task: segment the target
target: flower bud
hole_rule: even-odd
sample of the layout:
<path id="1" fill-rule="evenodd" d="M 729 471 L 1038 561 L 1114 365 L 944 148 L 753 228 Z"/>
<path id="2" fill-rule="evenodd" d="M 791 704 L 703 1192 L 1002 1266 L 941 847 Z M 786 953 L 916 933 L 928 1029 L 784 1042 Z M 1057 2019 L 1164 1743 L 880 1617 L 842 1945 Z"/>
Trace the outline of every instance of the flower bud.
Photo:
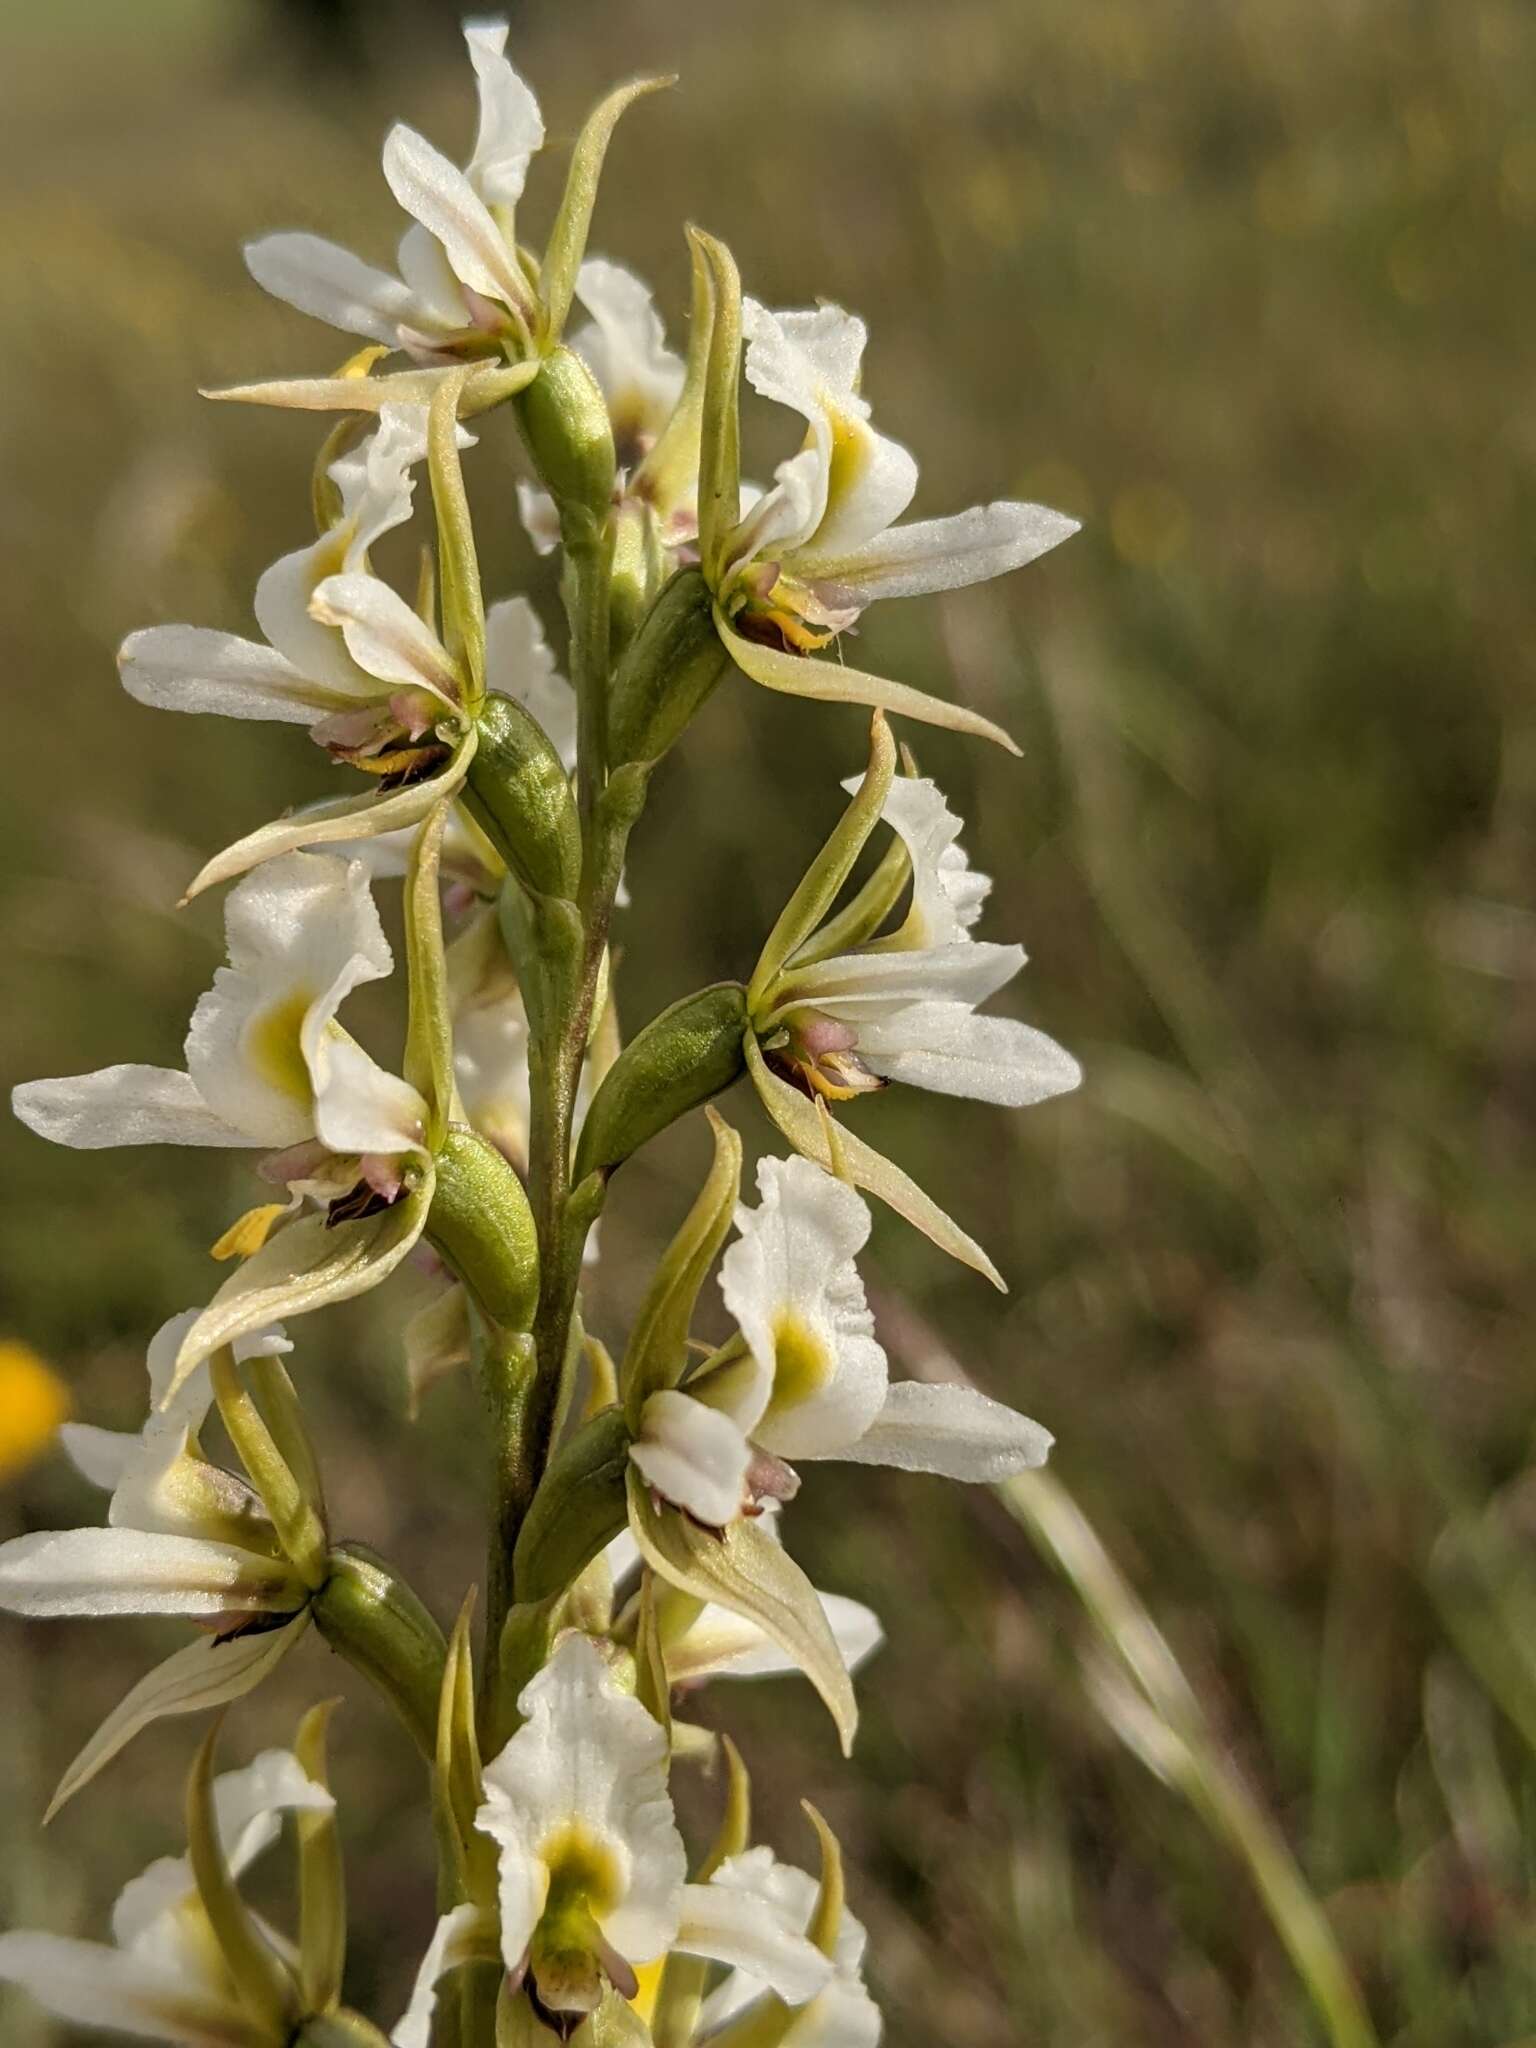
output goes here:
<path id="1" fill-rule="evenodd" d="M 465 1285 L 485 1317 L 504 1330 L 525 1331 L 531 1327 L 539 1296 L 539 1269 L 536 1227 L 524 1188 L 513 1168 L 487 1140 L 465 1125 L 450 1125 L 436 1160 L 436 1176 L 426 1234 Z"/>
<path id="2" fill-rule="evenodd" d="M 464 789 L 465 805 L 520 882 L 537 893 L 574 899 L 580 879 L 580 829 L 567 775 L 555 748 L 539 724 L 524 707 L 505 695 L 493 694 L 486 699 L 478 719 L 478 743 Z"/>
<path id="3" fill-rule="evenodd" d="M 562 346 L 554 349 L 545 359 L 535 380 L 513 400 L 525 444 L 542 482 L 556 502 L 566 546 L 590 543 L 610 510 L 616 481 L 616 457 L 606 401 L 589 368 L 574 352 Z"/>
<path id="4" fill-rule="evenodd" d="M 663 589 L 625 653 L 615 677 L 609 715 L 610 756 L 613 763 L 657 760 L 674 744 L 731 665 L 713 619 L 711 594 L 700 572 L 694 567 L 679 570 Z"/>
<path id="5" fill-rule="evenodd" d="M 642 1029 L 619 1056 L 597 1092 L 583 1124 L 576 1154 L 575 1181 L 578 1186 L 591 1173 L 612 1171 L 652 1137 L 732 1084 L 745 1069 L 746 991 L 739 983 L 722 981 L 673 1004 Z"/>

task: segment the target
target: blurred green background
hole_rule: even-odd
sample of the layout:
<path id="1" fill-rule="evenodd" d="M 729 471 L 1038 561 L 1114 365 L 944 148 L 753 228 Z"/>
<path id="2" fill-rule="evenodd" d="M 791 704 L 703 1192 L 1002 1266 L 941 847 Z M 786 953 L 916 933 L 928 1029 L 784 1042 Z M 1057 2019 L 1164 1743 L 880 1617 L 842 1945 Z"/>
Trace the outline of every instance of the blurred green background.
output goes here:
<path id="1" fill-rule="evenodd" d="M 783 0 L 771 10 L 639 0 L 533 0 L 514 9 L 513 52 L 544 98 L 552 141 L 527 209 L 537 227 L 586 104 L 631 68 L 678 69 L 680 90 L 631 114 L 614 149 L 593 245 L 653 278 L 675 337 L 686 305 L 685 218 L 723 235 L 770 304 L 837 299 L 871 321 L 867 384 L 880 424 L 919 453 L 924 513 L 1019 493 L 1077 513 L 1083 535 L 1007 584 L 870 614 L 859 661 L 970 700 L 1020 733 L 1025 761 L 922 735 L 995 889 L 985 930 L 1032 952 L 1018 1000 L 1085 1060 L 1085 1090 L 1027 1115 L 893 1096 L 857 1114 L 994 1252 L 1012 1284 L 1006 1302 L 883 1219 L 869 1268 L 894 1352 L 915 1366 L 935 1331 L 974 1377 L 1057 1432 L 1055 1469 L 1172 1641 L 1234 1768 L 1285 1836 L 1388 2041 L 1410 2048 L 1509 2048 L 1536 2040 L 1531 1274 L 1536 723 L 1530 694 L 1536 15 L 1514 0 Z M 259 228 L 309 226 L 386 259 L 398 227 L 376 152 L 396 113 L 458 152 L 473 120 L 453 8 L 228 0 L 0 3 L 0 633 L 8 704 L 0 825 L 6 1080 L 130 1059 L 170 1061 L 219 949 L 218 905 L 171 907 L 202 854 L 327 781 L 322 758 L 289 730 L 159 717 L 123 697 L 111 656 L 126 629 L 180 618 L 245 630 L 255 576 L 304 535 L 315 422 L 202 405 L 195 386 L 334 366 L 349 346 L 250 285 L 237 246 Z M 795 1796 L 814 1797 L 843 1835 L 892 2046 L 1282 2048 L 1327 2038 L 1243 1864 L 1195 1805 L 1131 1755 L 1084 1670 L 1084 1587 L 1056 1575 L 995 1499 L 936 1482 L 835 1470 L 794 1510 L 794 1544 L 818 1581 L 874 1603 L 893 1639 L 866 1675 L 858 1769 L 846 1771 L 809 1689 L 789 1679 L 705 1694 L 699 1715 L 739 1734 L 777 1847 L 809 1858 Z M 632 1026 L 694 984 L 743 970 L 861 755 L 857 715 L 797 706 L 728 685 L 664 775 L 634 854 L 620 993 Z M 210 1155 L 61 1153 L 3 1129 L 4 1333 L 47 1356 L 93 1421 L 136 1422 L 146 1335 L 211 1286 L 205 1246 L 252 1198 L 244 1166 Z M 162 1723 L 41 1837 L 45 1793 L 98 1718 L 179 1632 L 171 1625 L 5 1623 L 0 1920 L 98 1934 L 118 1885 L 175 1846 L 189 1727 Z M 481 1445 L 468 1385 L 445 1385 L 408 1427 L 396 1332 L 415 1296 L 402 1282 L 301 1328 L 298 1367 L 325 1448 L 335 1524 L 397 1558 L 445 1618 L 478 1570 Z M 276 1739 L 320 1690 L 346 1693 L 339 1772 L 354 1902 L 351 1996 L 389 2022 L 433 1918 L 427 1830 L 415 1765 L 393 1727 L 316 1642 L 231 1718 L 228 1759 Z M 704 1148 L 692 1129 L 651 1150 L 616 1184 L 591 1320 L 618 1337 L 661 1232 L 688 1202 Z M 514 525 L 510 431 L 488 422 L 472 478 L 493 585 L 553 593 Z M 96 1500 L 53 1453 L 0 1491 L 5 1532 L 91 1518 Z M 63 2039 L 14 2000 L 0 2028 L 20 2048 Z M 386 997 L 363 1014 L 383 1055 L 400 1031 Z M 759 421 L 758 473 L 792 443 Z"/>

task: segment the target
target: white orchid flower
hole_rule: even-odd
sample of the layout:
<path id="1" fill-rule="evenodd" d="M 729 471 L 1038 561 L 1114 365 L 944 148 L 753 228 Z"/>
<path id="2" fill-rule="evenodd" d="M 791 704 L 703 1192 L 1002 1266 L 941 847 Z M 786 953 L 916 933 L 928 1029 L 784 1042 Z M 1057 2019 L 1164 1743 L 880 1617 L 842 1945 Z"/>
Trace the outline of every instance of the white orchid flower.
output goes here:
<path id="1" fill-rule="evenodd" d="M 707 1526 L 722 1528 L 766 1493 L 783 1497 L 796 1483 L 782 1461 L 840 1459 L 987 1483 L 1043 1463 L 1053 1439 L 1039 1425 L 971 1389 L 891 1382 L 854 1259 L 870 1233 L 870 1212 L 858 1193 L 805 1158 L 761 1160 L 757 1177 L 761 1205 L 736 1212 L 737 1238 L 722 1260 L 719 1284 L 740 1336 L 680 1390 L 655 1393 L 646 1403 L 630 1456 L 653 1491 Z"/>
<path id="2" fill-rule="evenodd" d="M 341 1003 L 356 987 L 389 974 L 393 960 L 361 864 L 315 854 L 289 853 L 247 876 L 227 898 L 225 921 L 229 962 L 196 1006 L 186 1040 L 186 1071 L 124 1064 L 81 1076 L 27 1082 L 13 1092 L 15 1112 L 38 1135 L 82 1150 L 152 1143 L 255 1148 L 277 1155 L 264 1165 L 268 1176 L 323 1201 L 365 1186 L 379 1204 L 398 1196 L 404 1164 L 422 1148 L 427 1109 L 415 1089 L 381 1069 L 336 1020 Z"/>
<path id="3" fill-rule="evenodd" d="M 685 364 L 665 343 L 665 331 L 648 287 L 629 270 L 604 258 L 588 258 L 577 273 L 576 294 L 593 317 L 571 337 L 570 346 L 588 365 L 607 403 L 619 469 L 621 498 L 637 480 L 649 484 L 642 467 L 672 420 L 685 386 Z M 656 482 L 662 496 L 655 505 L 665 545 L 676 549 L 696 531 L 697 434 L 692 437 L 692 460 Z M 559 517 L 552 497 L 536 485 L 518 483 L 518 502 L 523 523 L 538 553 L 550 554 L 560 543 Z"/>
<path id="4" fill-rule="evenodd" d="M 896 526 L 915 494 L 918 466 L 907 449 L 874 429 L 859 385 L 867 331 L 862 321 L 829 304 L 810 311 L 774 313 L 748 297 L 742 306 L 746 378 L 759 393 L 802 414 L 809 428 L 803 450 L 778 468 L 774 485 L 751 505 L 726 544 L 720 586 L 724 613 L 746 634 L 802 653 L 826 645 L 877 598 L 946 590 L 995 577 L 1035 559 L 1078 530 L 1078 522 L 1039 505 L 998 502 L 946 518 Z"/>
<path id="5" fill-rule="evenodd" d="M 862 1963 L 868 1937 L 862 1923 L 844 1909 L 833 1944 L 833 1975 L 823 1990 L 793 2016 L 787 2028 L 773 2037 L 785 2048 L 877 2048 L 882 2032 L 882 2016 L 862 1983 Z M 724 1862 L 713 1882 L 739 1893 L 788 1930 L 803 1930 L 810 1924 L 818 1899 L 817 1881 L 796 1867 L 777 1862 L 769 1851 L 759 1846 Z M 765 1980 L 748 1969 L 732 1971 L 705 2000 L 699 2014 L 697 2038 L 707 2040 L 772 1989 Z"/>
<path id="6" fill-rule="evenodd" d="M 638 1991 L 636 1969 L 674 1950 L 753 1971 L 790 2005 L 802 2004 L 825 1988 L 832 1968 L 802 1933 L 764 1915 L 757 1904 L 729 1885 L 687 1883 L 687 1858 L 667 1786 L 667 1735 L 635 1698 L 622 1692 L 595 1641 L 571 1632 L 519 1698 L 522 1727 L 484 1772 L 485 1800 L 475 1824 L 496 1843 L 499 1854 L 499 1949 L 506 1970 L 551 2015 L 594 2011 L 608 1983 L 629 1999 Z M 410 2010 L 392 2037 L 398 2048 L 426 2048 L 437 1977 L 463 1952 L 455 1927 L 440 1926 Z"/>
<path id="7" fill-rule="evenodd" d="M 674 1628 L 663 1593 L 661 1613 L 662 1645 L 667 1676 L 673 1685 L 690 1688 L 717 1678 L 769 1677 L 797 1673 L 800 1665 L 753 1620 L 717 1602 L 678 1602 L 685 1624 Z M 814 1590 L 848 1673 L 855 1674 L 884 1642 L 884 1631 L 874 1611 L 848 1596 Z M 633 1535 L 627 1528 L 611 1541 L 602 1555 L 616 1588 L 639 1566 L 640 1551 Z M 765 1501 L 759 1525 L 780 1539 L 778 1502 Z"/>
<path id="8" fill-rule="evenodd" d="M 210 861 L 191 885 L 190 895 L 295 848 L 412 826 L 464 778 L 476 742 L 464 677 L 436 635 L 395 591 L 367 570 L 368 551 L 377 538 L 410 517 L 414 487 L 411 470 L 427 453 L 427 407 L 386 404 L 377 431 L 329 467 L 342 506 L 339 518 L 318 540 L 275 563 L 258 582 L 253 607 L 266 643 L 184 624 L 149 628 L 130 634 L 118 654 L 123 686 L 138 701 L 157 708 L 302 724 L 333 759 L 371 775 L 375 788 L 302 809 L 248 835 Z"/>
<path id="9" fill-rule="evenodd" d="M 880 814 L 905 843 L 911 870 L 911 902 L 898 930 L 851 951 L 818 958 L 814 942 L 780 972 L 758 1033 L 771 1059 L 813 1093 L 839 1101 L 894 1081 L 1010 1107 L 1026 1107 L 1077 1087 L 1082 1079 L 1079 1064 L 1047 1035 L 1015 1019 L 977 1015 L 978 1006 L 1012 980 L 1026 962 L 1023 947 L 975 940 L 971 933 L 992 883 L 971 869 L 958 837 L 963 825 L 928 778 L 899 777 L 891 782 Z"/>
<path id="10" fill-rule="evenodd" d="M 311 1587 L 285 1553 L 259 1497 L 248 1481 L 206 1460 L 198 1436 L 213 1397 L 207 1367 L 199 1368 L 172 1391 L 177 1354 L 200 1312 L 194 1309 L 171 1318 L 152 1339 L 147 1356 L 151 1409 L 142 1431 L 121 1432 L 68 1422 L 59 1431 L 66 1452 L 86 1479 L 111 1493 L 107 1527 L 29 1533 L 0 1545 L 0 1608 L 36 1618 L 176 1614 L 201 1623 L 210 1632 L 153 1670 L 115 1710 L 67 1772 L 54 1801 L 55 1808 L 101 1769 L 144 1725 L 165 1715 L 203 1709 L 244 1695 L 293 1649 L 306 1630 Z M 279 1325 L 248 1334 L 234 1346 L 236 1360 L 278 1356 L 293 1349 Z"/>
<path id="11" fill-rule="evenodd" d="M 414 222 L 399 242 L 397 276 L 312 233 L 287 232 L 268 235 L 246 245 L 246 263 L 257 284 L 303 313 L 429 364 L 487 351 L 509 330 L 525 338 L 535 313 L 533 290 L 511 239 L 511 214 L 522 194 L 530 162 L 545 138 L 538 101 L 505 56 L 506 22 L 469 21 L 463 29 L 477 84 L 479 119 L 474 152 L 462 170 L 411 128 L 397 123 L 384 143 L 383 172 L 397 201 Z"/>
<path id="12" fill-rule="evenodd" d="M 113 1909 L 111 1945 L 16 1929 L 0 1934 L 0 1981 L 23 1988 L 45 2009 L 72 2025 L 104 2029 L 186 2048 L 254 2048 L 274 2038 L 245 2005 L 210 1930 L 188 1857 L 159 1859 L 124 1888 Z M 330 1793 L 310 1779 L 291 1751 L 262 1752 L 248 1767 L 221 1775 L 212 1788 L 216 1832 L 231 1873 L 237 1878 L 277 1839 L 284 1813 L 329 1813 L 335 1805 Z"/>

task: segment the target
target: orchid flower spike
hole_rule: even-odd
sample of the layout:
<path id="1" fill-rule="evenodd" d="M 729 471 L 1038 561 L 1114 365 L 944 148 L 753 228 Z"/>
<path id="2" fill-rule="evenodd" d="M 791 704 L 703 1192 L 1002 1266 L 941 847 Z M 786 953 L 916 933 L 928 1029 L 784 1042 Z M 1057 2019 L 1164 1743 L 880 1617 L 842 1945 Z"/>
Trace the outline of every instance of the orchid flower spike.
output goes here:
<path id="1" fill-rule="evenodd" d="M 120 1704 L 69 1769 L 54 1798 L 55 1811 L 153 1719 L 228 1702 L 254 1688 L 297 1644 L 308 1626 L 310 1597 L 323 1571 L 323 1504 L 313 1499 L 302 1510 L 303 1529 L 277 1530 L 255 1485 L 209 1461 L 198 1438 L 214 1395 L 208 1366 L 201 1366 L 171 1392 L 177 1356 L 200 1311 L 189 1310 L 168 1320 L 149 1345 L 147 1361 L 151 1405 L 148 1421 L 136 1434 L 67 1422 L 60 1431 L 65 1450 L 84 1477 L 111 1494 L 106 1527 L 27 1533 L 0 1546 L 0 1608 L 32 1617 L 181 1615 L 208 1632 L 152 1671 Z M 292 1349 L 280 1325 L 250 1333 L 233 1347 L 236 1362 L 265 1361 L 264 1371 L 286 1382 L 278 1359 Z"/>
<path id="2" fill-rule="evenodd" d="M 622 1691 L 596 1642 L 576 1632 L 567 1634 L 518 1700 L 522 1726 L 484 1772 L 485 1800 L 475 1823 L 497 1846 L 499 1877 L 497 1944 L 507 1974 L 560 2029 L 597 2008 L 609 1986 L 631 1999 L 639 1988 L 636 1970 L 672 1950 L 752 1971 L 792 2007 L 815 1997 L 829 1983 L 833 1968 L 801 1931 L 764 1915 L 758 1903 L 726 1883 L 691 1884 L 667 1786 L 667 1736 L 638 1700 Z M 463 1938 L 473 1907 L 441 1923 L 409 2010 L 392 2037 L 397 2048 L 426 2048 L 439 1976 L 475 1951 Z"/>
<path id="3" fill-rule="evenodd" d="M 0 1934 L 0 1981 L 23 1988 L 46 2010 L 72 2025 L 99 2028 L 186 2048 L 281 2048 L 293 2030 L 253 2002 L 214 1936 L 190 1856 L 161 1858 L 126 1886 L 113 1906 L 111 1945 L 16 1929 Z M 231 1878 L 238 1879 L 278 1837 L 284 1814 L 329 1815 L 335 1801 L 290 1751 L 269 1749 L 244 1768 L 221 1775 L 212 1785 L 212 1819 L 219 1860 Z M 273 1937 L 248 1919 L 264 1947 Z M 272 1964 L 285 1969 L 273 1948 Z"/>
<path id="4" fill-rule="evenodd" d="M 461 785 L 474 752 L 476 695 L 470 679 L 427 622 L 367 567 L 369 548 L 382 534 L 410 518 L 414 486 L 410 470 L 427 455 L 427 407 L 385 405 L 376 431 L 329 466 L 339 514 L 316 542 L 282 558 L 259 579 L 253 606 L 266 643 L 186 624 L 154 627 L 131 633 L 118 654 L 124 688 L 138 701 L 158 708 L 301 724 L 333 760 L 371 776 L 373 788 L 292 813 L 242 838 L 204 866 L 189 895 L 293 849 L 413 826 L 446 794 Z M 516 676 L 522 649 L 504 631 L 497 642 Z"/>
<path id="5" fill-rule="evenodd" d="M 967 1387 L 892 1383 L 854 1259 L 869 1237 L 871 1215 L 858 1193 L 804 1158 L 764 1159 L 758 1166 L 759 1207 L 738 1209 L 735 1240 L 721 1262 L 720 1287 L 739 1334 L 680 1387 L 650 1395 L 630 1457 L 653 1492 L 708 1527 L 724 1527 L 768 1498 L 792 1495 L 798 1482 L 785 1461 L 835 1460 L 885 1466 L 989 1483 L 1044 1463 L 1052 1438 L 1037 1424 Z"/>

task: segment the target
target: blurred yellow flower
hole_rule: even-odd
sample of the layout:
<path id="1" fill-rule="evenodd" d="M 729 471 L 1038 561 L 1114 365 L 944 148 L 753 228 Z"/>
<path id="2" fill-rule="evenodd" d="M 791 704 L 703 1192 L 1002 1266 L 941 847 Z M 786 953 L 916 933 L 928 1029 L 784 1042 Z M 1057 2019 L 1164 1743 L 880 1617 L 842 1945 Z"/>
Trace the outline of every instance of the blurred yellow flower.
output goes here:
<path id="1" fill-rule="evenodd" d="M 17 1340 L 0 1339 L 0 1482 L 12 1478 L 29 1466 L 50 1444 L 60 1423 L 66 1419 L 71 1409 L 70 1395 L 62 1382 L 33 1350 Z"/>

